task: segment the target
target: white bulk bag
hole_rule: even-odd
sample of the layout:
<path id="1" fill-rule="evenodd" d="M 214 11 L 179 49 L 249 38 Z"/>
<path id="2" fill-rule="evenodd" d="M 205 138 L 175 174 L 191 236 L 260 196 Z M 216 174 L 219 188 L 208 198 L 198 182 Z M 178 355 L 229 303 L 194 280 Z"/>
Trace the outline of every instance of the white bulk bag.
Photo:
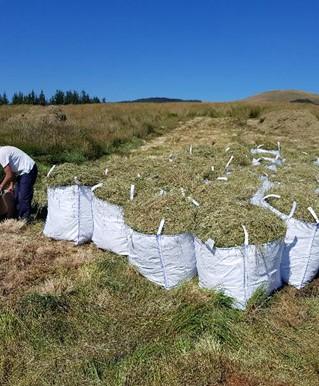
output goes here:
<path id="1" fill-rule="evenodd" d="M 196 265 L 194 243 L 194 239 L 192 235 L 187 233 L 173 236 L 165 235 L 147 235 L 131 230 L 128 238 L 129 242 L 129 262 L 144 276 L 151 281 L 168 289 L 176 286 L 184 280 L 190 279 L 196 275 Z"/>
<path id="2" fill-rule="evenodd" d="M 71 185 L 73 186 L 57 187 L 48 187 L 48 213 L 44 229 L 44 235 L 57 240 L 65 240 L 72 241 L 77 245 L 90 241 L 92 237 L 93 231 L 92 202 L 92 193 L 89 187 L 78 185 Z"/>
<path id="3" fill-rule="evenodd" d="M 108 250 L 120 255 L 128 255 L 128 226 L 125 224 L 124 219 L 123 208 L 112 204 L 95 197 L 93 199 L 93 216 L 94 224 L 92 240 L 97 247 L 106 250 Z"/>
<path id="4" fill-rule="evenodd" d="M 319 223 L 307 223 L 292 218 L 287 221 L 287 231 L 285 239 L 285 248 L 282 263 L 282 275 L 284 282 L 288 283 L 293 286 L 299 289 L 303 287 L 312 280 L 313 280 L 319 270 Z"/>
<path id="5" fill-rule="evenodd" d="M 282 261 L 281 270 L 283 281 L 299 289 L 303 287 L 315 277 L 319 270 L 319 222 L 317 217 L 312 208 L 308 208 L 314 217 L 316 222 L 314 223 L 308 223 L 292 218 L 297 206 L 294 202 L 289 215 L 282 213 L 270 205 L 265 199 L 272 197 L 280 198 L 280 196 L 270 195 L 263 197 L 264 193 L 273 186 L 265 177 L 261 186 L 251 200 L 252 204 L 262 207 L 271 211 L 284 221 L 287 227 L 286 235 L 284 240 L 285 244 Z"/>
<path id="6" fill-rule="evenodd" d="M 195 246 L 198 276 L 199 276 L 199 285 L 203 288 L 219 290 L 231 297 L 235 300 L 234 304 L 235 308 L 244 309 L 248 301 L 258 288 L 264 289 L 268 295 L 282 285 L 280 271 L 280 267 L 283 248 L 283 243 L 281 240 L 275 241 L 259 246 L 248 244 L 248 237 L 246 237 L 245 243 L 242 247 L 224 248 L 215 248 L 195 238 Z"/>
<path id="7" fill-rule="evenodd" d="M 303 287 L 312 280 L 314 279 L 319 270 L 319 220 L 314 212 L 312 208 L 308 208 L 314 217 L 316 222 L 314 223 L 308 223 L 293 218 L 296 207 L 296 203 L 294 203 L 291 211 L 288 216 L 275 209 L 265 201 L 267 195 L 264 200 L 263 207 L 268 208 L 286 223 L 287 229 L 281 269 L 283 281 L 299 289 Z"/>

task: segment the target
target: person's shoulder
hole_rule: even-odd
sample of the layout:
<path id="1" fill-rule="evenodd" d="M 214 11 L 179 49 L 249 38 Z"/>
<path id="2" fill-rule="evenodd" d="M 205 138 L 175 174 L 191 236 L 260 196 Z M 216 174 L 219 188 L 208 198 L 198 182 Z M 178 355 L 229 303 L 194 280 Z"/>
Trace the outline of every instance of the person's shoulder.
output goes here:
<path id="1" fill-rule="evenodd" d="M 9 149 L 8 150 L 9 146 L 0 146 L 0 154 L 2 154 L 7 153 Z"/>

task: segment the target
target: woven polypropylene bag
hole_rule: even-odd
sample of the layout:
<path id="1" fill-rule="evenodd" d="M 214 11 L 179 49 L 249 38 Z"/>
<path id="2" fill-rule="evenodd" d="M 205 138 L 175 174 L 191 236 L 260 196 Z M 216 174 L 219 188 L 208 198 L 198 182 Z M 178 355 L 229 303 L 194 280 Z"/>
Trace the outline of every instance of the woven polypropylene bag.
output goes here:
<path id="1" fill-rule="evenodd" d="M 94 197 L 93 202 L 93 211 L 94 227 L 92 240 L 96 246 L 102 249 L 111 251 L 120 255 L 128 255 L 128 233 L 129 227 L 125 224 L 123 210 L 120 206 L 115 205 Z"/>
<path id="2" fill-rule="evenodd" d="M 183 234 L 170 236 L 166 235 L 148 235 L 136 232 L 131 229 L 129 237 L 129 262 L 144 276 L 151 281 L 168 289 L 176 286 L 185 280 L 190 279 L 196 275 L 196 263 L 195 256 L 194 239 L 192 235 L 187 233 Z"/>
<path id="3" fill-rule="evenodd" d="M 48 213 L 44 229 L 44 234 L 48 237 L 58 240 L 65 240 L 72 241 L 78 245 L 92 240 L 93 228 L 92 201 L 93 196 L 90 188 L 85 186 L 77 185 L 61 187 L 52 187 L 48 188 Z"/>
<path id="4" fill-rule="evenodd" d="M 256 290 L 262 288 L 268 294 L 272 292 L 281 286 L 281 278 L 280 269 L 283 247 L 283 243 L 281 240 L 268 243 L 260 246 L 250 245 L 240 247 L 228 248 L 212 248 L 196 238 L 195 241 L 195 246 L 198 276 L 199 276 L 199 285 L 204 288 L 219 290 L 233 298 L 235 307 L 243 309 Z"/>

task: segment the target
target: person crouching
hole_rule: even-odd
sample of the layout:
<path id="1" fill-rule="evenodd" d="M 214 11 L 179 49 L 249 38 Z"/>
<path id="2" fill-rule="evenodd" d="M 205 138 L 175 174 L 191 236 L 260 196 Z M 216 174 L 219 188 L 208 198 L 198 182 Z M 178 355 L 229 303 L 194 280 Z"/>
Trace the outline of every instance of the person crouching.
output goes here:
<path id="1" fill-rule="evenodd" d="M 27 222 L 29 222 L 31 218 L 31 205 L 33 197 L 34 187 L 37 178 L 38 170 L 35 161 L 23 151 L 13 146 L 0 146 L 0 165 L 4 168 L 5 175 L 0 184 L 0 192 L 3 192 L 6 187 L 8 191 L 14 191 L 18 218 Z"/>

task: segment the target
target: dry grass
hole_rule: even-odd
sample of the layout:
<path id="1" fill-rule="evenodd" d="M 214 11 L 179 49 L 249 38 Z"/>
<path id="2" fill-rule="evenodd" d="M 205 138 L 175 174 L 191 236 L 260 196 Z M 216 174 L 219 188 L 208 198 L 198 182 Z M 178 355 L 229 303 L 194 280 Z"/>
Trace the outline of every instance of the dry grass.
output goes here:
<path id="1" fill-rule="evenodd" d="M 0 232 L 1 236 L 0 243 L 0 299 L 5 300 L 12 297 L 15 298 L 20 296 L 29 288 L 37 284 L 43 283 L 47 278 L 53 276 L 62 270 L 69 271 L 72 276 L 73 271 L 85 262 L 90 261 L 93 257 L 93 247 L 89 246 L 80 249 L 76 248 L 71 244 L 51 241 L 42 235 L 42 223 L 35 224 L 31 228 L 26 226 L 25 223 L 12 220 L 8 220 L 0 224 Z"/>

